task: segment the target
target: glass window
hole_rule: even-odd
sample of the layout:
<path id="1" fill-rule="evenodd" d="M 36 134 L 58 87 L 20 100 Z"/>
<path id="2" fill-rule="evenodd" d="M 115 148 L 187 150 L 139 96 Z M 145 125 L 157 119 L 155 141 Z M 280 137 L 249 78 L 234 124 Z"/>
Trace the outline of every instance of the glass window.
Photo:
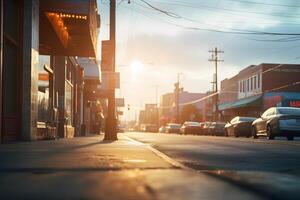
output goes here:
<path id="1" fill-rule="evenodd" d="M 38 121 L 41 122 L 46 122 L 50 120 L 49 117 L 49 75 L 47 71 L 44 68 L 45 65 L 50 66 L 50 56 L 46 55 L 39 55 L 38 75 Z"/>
<path id="2" fill-rule="evenodd" d="M 250 84 L 251 90 L 250 88 L 251 92 L 253 89 L 253 77 L 251 77 L 250 82 L 251 82 Z"/>
<path id="3" fill-rule="evenodd" d="M 73 103 L 72 98 L 73 100 L 72 95 L 73 95 L 72 90 L 73 88 L 71 84 L 69 83 L 71 82 L 66 81 L 65 92 L 65 110 L 66 124 L 68 125 L 72 125 L 73 117 Z"/>
<path id="4" fill-rule="evenodd" d="M 12 115 L 17 114 L 18 96 L 19 87 L 18 82 L 18 58 L 18 48 L 10 42 L 5 40 L 4 45 L 3 67 L 4 68 L 3 85 L 3 95 L 4 99 L 3 104 L 3 110 L 5 115 Z"/>
<path id="5" fill-rule="evenodd" d="M 257 89 L 257 76 L 254 76 L 254 89 Z"/>
<path id="6" fill-rule="evenodd" d="M 4 2 L 4 34 L 10 37 L 14 42 L 18 42 L 19 38 L 19 2 L 16 0 L 7 0 L 5 1 Z"/>
<path id="7" fill-rule="evenodd" d="M 279 114 L 283 114 L 294 115 L 300 115 L 300 108 L 277 108 Z"/>
<path id="8" fill-rule="evenodd" d="M 260 74 L 258 74 L 257 77 L 258 81 L 257 79 L 257 88 L 260 88 Z"/>
<path id="9" fill-rule="evenodd" d="M 250 81 L 251 80 L 247 79 L 247 91 L 250 91 Z"/>

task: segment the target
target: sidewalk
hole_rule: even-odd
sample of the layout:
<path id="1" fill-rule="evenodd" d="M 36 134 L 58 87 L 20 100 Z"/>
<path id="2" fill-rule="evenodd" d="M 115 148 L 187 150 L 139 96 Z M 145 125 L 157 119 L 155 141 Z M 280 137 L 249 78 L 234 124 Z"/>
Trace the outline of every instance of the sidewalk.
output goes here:
<path id="1" fill-rule="evenodd" d="M 145 144 L 138 143 L 120 134 L 118 141 L 112 142 L 104 142 L 102 136 L 86 137 L 81 137 L 70 139 L 61 139 L 57 141 L 46 141 L 26 142 L 0 145 L 0 199 L 99 199 L 108 200 L 113 199 L 120 200 L 124 199 L 128 200 L 135 199 L 139 200 L 156 199 L 168 200 L 191 199 L 258 199 L 258 197 L 252 194 L 219 179 L 193 171 L 181 168 L 170 160 L 149 147 Z"/>

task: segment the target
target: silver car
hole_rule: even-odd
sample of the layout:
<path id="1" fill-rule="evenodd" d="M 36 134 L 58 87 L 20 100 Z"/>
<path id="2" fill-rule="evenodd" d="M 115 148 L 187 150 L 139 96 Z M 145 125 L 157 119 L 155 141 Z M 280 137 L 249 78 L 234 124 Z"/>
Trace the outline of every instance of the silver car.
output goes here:
<path id="1" fill-rule="evenodd" d="M 282 136 L 287 137 L 288 140 L 293 140 L 295 136 L 300 136 L 300 108 L 286 107 L 272 107 L 267 110 L 262 114 L 260 118 L 256 119 L 252 124 L 252 134 L 253 138 L 257 138 L 260 136 L 267 136 L 267 138 L 271 140 L 275 138 L 275 136 Z"/>

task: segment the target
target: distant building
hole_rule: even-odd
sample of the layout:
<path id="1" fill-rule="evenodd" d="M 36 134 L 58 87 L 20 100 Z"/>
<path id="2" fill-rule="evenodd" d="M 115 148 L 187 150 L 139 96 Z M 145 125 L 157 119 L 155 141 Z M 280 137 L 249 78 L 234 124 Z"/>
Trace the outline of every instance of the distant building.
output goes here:
<path id="1" fill-rule="evenodd" d="M 175 122 L 176 118 L 176 113 L 175 94 L 173 93 L 168 93 L 163 95 L 162 94 L 160 101 L 159 113 L 160 119 L 160 124 L 163 124 L 169 122 Z M 203 113 L 205 103 L 204 98 L 207 94 L 203 93 L 190 93 L 182 89 L 179 94 L 179 108 L 180 112 L 181 112 L 184 106 L 190 104 L 195 105 L 199 113 Z M 204 119 L 197 119 L 198 121 L 202 121 Z"/>
<path id="2" fill-rule="evenodd" d="M 215 92 L 209 91 L 206 93 L 206 97 L 208 97 L 204 99 L 204 104 L 202 112 L 203 120 L 204 121 L 213 121 L 213 110 L 215 103 L 214 105 L 215 100 L 214 102 L 214 96 L 212 94 Z"/>
<path id="3" fill-rule="evenodd" d="M 268 64 L 264 63 L 259 65 L 252 65 L 244 69 L 232 78 L 221 81 L 221 91 L 219 97 L 219 109 L 221 112 L 224 120 L 229 120 L 236 115 L 251 116 L 257 117 L 266 109 L 273 106 L 287 106 L 300 107 L 300 84 L 297 83 L 300 81 L 300 65 L 296 64 Z"/>
<path id="4" fill-rule="evenodd" d="M 139 114 L 139 125 L 144 124 L 153 124 L 158 125 L 158 109 L 157 104 L 145 104 L 145 110 L 141 110 Z"/>

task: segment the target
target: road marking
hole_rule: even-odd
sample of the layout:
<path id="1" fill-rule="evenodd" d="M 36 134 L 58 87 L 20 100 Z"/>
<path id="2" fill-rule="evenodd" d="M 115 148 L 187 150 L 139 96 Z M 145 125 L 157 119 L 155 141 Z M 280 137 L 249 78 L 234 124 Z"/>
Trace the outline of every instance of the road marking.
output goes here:
<path id="1" fill-rule="evenodd" d="M 159 157 L 161 158 L 168 163 L 177 168 L 188 170 L 190 170 L 197 171 L 193 169 L 186 166 L 175 160 L 171 158 L 165 154 L 152 147 L 151 145 L 147 144 L 141 142 L 131 138 L 128 136 L 123 136 L 125 137 L 132 142 L 138 145 L 142 145 L 146 147 Z"/>

